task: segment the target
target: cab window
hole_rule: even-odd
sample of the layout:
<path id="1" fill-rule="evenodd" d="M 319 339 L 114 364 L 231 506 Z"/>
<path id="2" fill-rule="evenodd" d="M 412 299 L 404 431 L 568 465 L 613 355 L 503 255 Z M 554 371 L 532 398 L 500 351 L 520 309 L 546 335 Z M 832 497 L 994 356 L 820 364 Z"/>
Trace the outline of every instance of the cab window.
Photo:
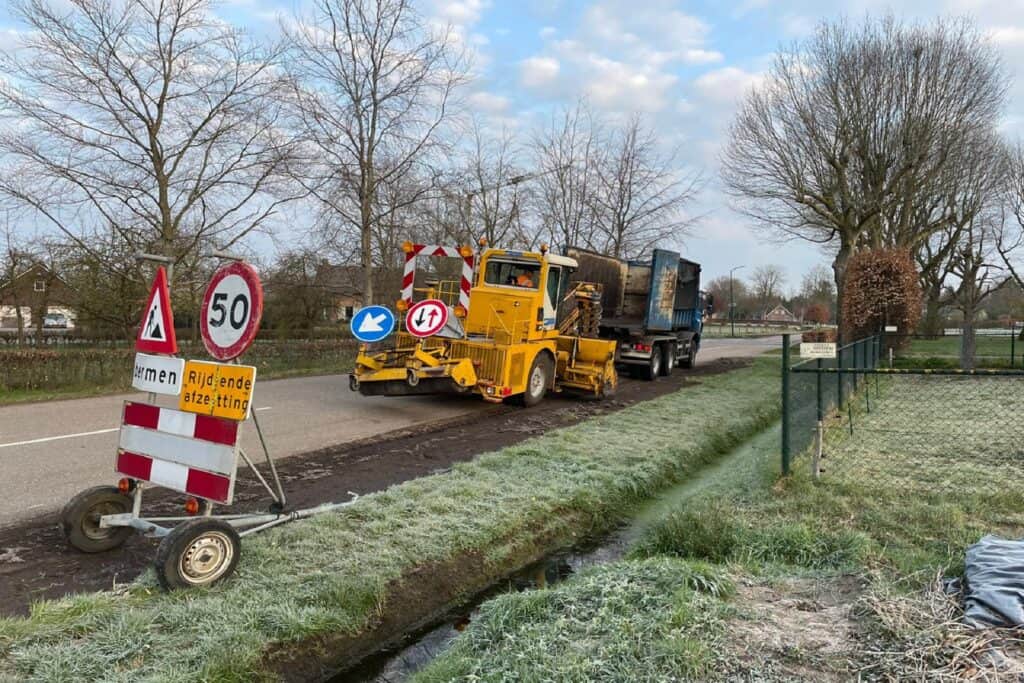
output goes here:
<path id="1" fill-rule="evenodd" d="M 487 264 L 484 279 L 486 284 L 535 289 L 539 288 L 540 264 L 535 263 L 503 261 L 491 259 Z"/>

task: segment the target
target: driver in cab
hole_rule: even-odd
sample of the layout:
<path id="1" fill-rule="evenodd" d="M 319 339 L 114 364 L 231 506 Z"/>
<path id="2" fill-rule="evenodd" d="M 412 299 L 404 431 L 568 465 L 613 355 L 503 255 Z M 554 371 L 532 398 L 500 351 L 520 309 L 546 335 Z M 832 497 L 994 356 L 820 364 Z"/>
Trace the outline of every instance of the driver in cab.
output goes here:
<path id="1" fill-rule="evenodd" d="M 531 272 L 524 270 L 517 275 L 514 274 L 509 276 L 508 284 L 520 287 L 529 288 L 535 288 L 534 280 Z"/>

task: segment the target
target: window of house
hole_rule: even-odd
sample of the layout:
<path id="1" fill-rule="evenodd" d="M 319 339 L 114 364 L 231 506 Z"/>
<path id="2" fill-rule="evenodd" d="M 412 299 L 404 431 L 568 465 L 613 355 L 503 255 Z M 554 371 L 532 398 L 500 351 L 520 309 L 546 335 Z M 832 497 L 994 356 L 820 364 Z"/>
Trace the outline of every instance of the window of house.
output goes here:
<path id="1" fill-rule="evenodd" d="M 46 289 L 46 280 L 34 280 L 34 286 L 33 288 L 35 292 L 44 292 Z"/>

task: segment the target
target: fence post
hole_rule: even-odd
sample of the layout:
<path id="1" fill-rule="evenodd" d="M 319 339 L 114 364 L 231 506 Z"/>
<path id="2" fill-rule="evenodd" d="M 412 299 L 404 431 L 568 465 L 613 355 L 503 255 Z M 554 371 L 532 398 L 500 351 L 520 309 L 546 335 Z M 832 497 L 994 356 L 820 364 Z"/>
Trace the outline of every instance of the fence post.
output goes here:
<path id="1" fill-rule="evenodd" d="M 837 356 L 836 360 L 837 366 L 837 371 L 836 375 L 837 379 L 837 409 L 841 411 L 844 406 L 843 375 L 842 370 L 844 366 L 843 361 L 843 349 L 840 345 L 837 349 Z"/>
<path id="2" fill-rule="evenodd" d="M 1010 366 L 1012 369 L 1015 365 L 1015 339 L 1016 335 L 1015 330 L 1015 322 L 1011 320 L 1011 329 L 1010 327 L 1011 335 L 1011 361 Z"/>
<path id="3" fill-rule="evenodd" d="M 781 442 L 781 467 L 783 476 L 788 476 L 790 472 L 790 435 L 789 431 L 790 405 L 790 334 L 783 334 L 782 367 L 782 409 Z"/>

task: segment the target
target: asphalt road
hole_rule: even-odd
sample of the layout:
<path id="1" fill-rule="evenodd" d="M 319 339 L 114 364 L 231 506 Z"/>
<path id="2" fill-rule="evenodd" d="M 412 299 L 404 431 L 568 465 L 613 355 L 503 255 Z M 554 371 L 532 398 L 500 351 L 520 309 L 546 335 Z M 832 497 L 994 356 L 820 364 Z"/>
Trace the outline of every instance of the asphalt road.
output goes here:
<path id="1" fill-rule="evenodd" d="M 0 407 L 0 527 L 59 508 L 75 493 L 95 484 L 114 483 L 113 464 L 122 403 L 126 400 L 145 400 L 145 394 L 130 394 Z M 346 374 L 259 382 L 254 395 L 254 410 L 274 458 L 285 457 L 430 422 L 447 419 L 485 408 L 484 402 L 464 397 L 363 397 L 348 390 Z M 750 339 L 705 339 L 697 362 L 718 358 L 754 356 L 779 346 L 782 337 Z M 243 430 L 242 447 L 258 461 L 262 455 L 255 429 L 248 423 Z M 159 404 L 172 407 L 177 404 L 170 397 L 160 397 Z"/>

